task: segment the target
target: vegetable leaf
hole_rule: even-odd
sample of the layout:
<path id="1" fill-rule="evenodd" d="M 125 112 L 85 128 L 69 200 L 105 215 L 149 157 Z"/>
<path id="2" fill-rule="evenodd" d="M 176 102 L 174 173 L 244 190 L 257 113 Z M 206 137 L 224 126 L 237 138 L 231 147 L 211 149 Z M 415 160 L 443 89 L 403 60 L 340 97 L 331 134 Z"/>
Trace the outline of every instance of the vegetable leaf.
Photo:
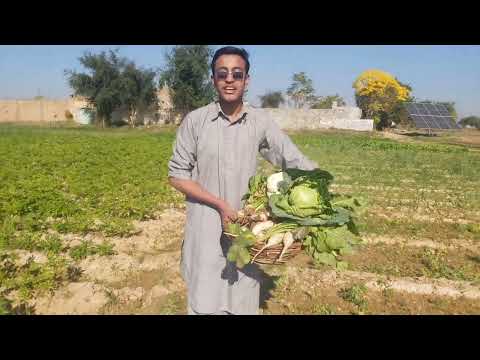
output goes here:
<path id="1" fill-rule="evenodd" d="M 338 261 L 336 264 L 336 268 L 341 271 L 347 270 L 348 268 L 348 263 L 344 261 Z"/>
<path id="2" fill-rule="evenodd" d="M 315 253 L 314 255 L 314 259 L 318 262 L 324 264 L 335 267 L 337 262 L 335 256 L 329 253 Z"/>
<path id="3" fill-rule="evenodd" d="M 350 213 L 346 210 L 342 208 L 338 208 L 334 209 L 332 215 L 324 214 L 320 216 L 312 217 L 307 217 L 303 218 L 298 216 L 292 215 L 277 206 L 277 202 L 283 200 L 281 195 L 273 194 L 269 200 L 269 205 L 272 212 L 276 217 L 286 219 L 290 219 L 295 220 L 298 224 L 306 226 L 314 226 L 318 225 L 329 226 L 342 225 L 350 221 Z"/>

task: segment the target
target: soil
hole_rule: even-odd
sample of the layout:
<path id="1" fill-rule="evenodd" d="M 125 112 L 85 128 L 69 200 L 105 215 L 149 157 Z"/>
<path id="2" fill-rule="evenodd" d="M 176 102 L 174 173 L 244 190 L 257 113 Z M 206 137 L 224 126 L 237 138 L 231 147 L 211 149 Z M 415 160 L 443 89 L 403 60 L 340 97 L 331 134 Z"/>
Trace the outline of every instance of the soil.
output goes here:
<path id="1" fill-rule="evenodd" d="M 426 277 L 422 270 L 426 267 L 422 262 L 422 251 L 429 249 L 448 252 L 448 267 L 457 268 L 468 262 L 474 271 L 480 271 L 478 248 L 467 242 L 458 242 L 454 248 L 431 240 L 378 237 L 367 237 L 365 245 L 354 254 L 345 258 L 350 264 L 350 270 L 337 272 L 325 267 L 315 266 L 308 255 L 302 252 L 285 265 L 274 266 L 262 265 L 265 275 L 261 283 L 261 314 L 472 314 L 480 312 L 480 288 L 477 283 L 458 279 L 450 280 L 443 278 Z M 185 210 L 172 209 L 164 211 L 157 219 L 136 223 L 137 233 L 129 237 L 108 238 L 115 246 L 116 255 L 107 256 L 92 255 L 78 264 L 84 271 L 80 281 L 66 285 L 51 295 L 38 298 L 32 303 L 36 314 L 186 314 L 186 288 L 180 274 L 179 262 L 185 215 Z M 342 290 L 349 289 L 354 285 L 363 285 L 365 289 L 361 307 L 341 297 Z M 97 243 L 103 242 L 105 238 L 91 233 L 86 238 Z M 80 240 L 78 236 L 66 235 L 70 241 Z M 26 258 L 26 253 L 20 255 Z"/>

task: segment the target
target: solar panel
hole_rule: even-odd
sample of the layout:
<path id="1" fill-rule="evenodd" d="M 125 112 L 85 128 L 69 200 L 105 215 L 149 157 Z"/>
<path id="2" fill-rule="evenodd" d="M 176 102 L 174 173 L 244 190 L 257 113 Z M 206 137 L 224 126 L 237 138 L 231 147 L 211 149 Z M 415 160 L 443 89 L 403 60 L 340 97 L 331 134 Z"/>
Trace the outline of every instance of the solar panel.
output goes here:
<path id="1" fill-rule="evenodd" d="M 431 118 L 432 117 L 426 116 L 421 115 L 423 116 L 421 116 L 422 118 L 425 122 L 426 123 L 428 128 L 437 128 L 437 127 L 433 122 Z"/>
<path id="2" fill-rule="evenodd" d="M 429 127 L 426 122 L 425 122 L 421 116 L 415 115 L 411 115 L 412 118 L 414 122 L 416 127 L 419 128 L 427 128 Z"/>
<path id="3" fill-rule="evenodd" d="M 406 107 L 407 112 L 410 114 L 415 114 L 414 105 L 411 103 L 407 103 L 405 107 Z"/>
<path id="4" fill-rule="evenodd" d="M 456 124 L 455 122 L 450 120 L 449 118 L 445 118 L 445 121 L 449 129 L 454 129 L 457 127 L 455 126 Z"/>
<path id="5" fill-rule="evenodd" d="M 438 127 L 446 129 L 450 129 L 451 127 L 449 123 L 448 119 L 440 117 L 437 120 L 437 122 L 441 125 Z"/>
<path id="6" fill-rule="evenodd" d="M 432 122 L 433 123 L 435 128 L 444 128 L 443 124 L 442 124 L 441 120 L 443 120 L 442 118 L 434 116 L 429 117 L 431 118 Z"/>
<path id="7" fill-rule="evenodd" d="M 442 114 L 441 114 L 439 109 L 435 107 L 430 106 L 429 108 L 428 106 L 428 109 L 432 115 L 438 116 L 442 116 Z"/>
<path id="8" fill-rule="evenodd" d="M 451 115 L 447 107 L 443 104 L 438 104 L 438 109 L 440 113 L 440 115 L 445 116 L 449 116 Z"/>
<path id="9" fill-rule="evenodd" d="M 416 114 L 425 114 L 425 110 L 423 104 L 421 104 L 417 103 L 419 104 L 414 104 L 414 108 L 416 112 Z"/>
<path id="10" fill-rule="evenodd" d="M 440 117 L 437 117 L 436 120 L 439 125 L 439 128 L 448 129 L 452 128 L 451 127 L 450 122 L 448 119 Z"/>
<path id="11" fill-rule="evenodd" d="M 431 115 L 435 115 L 434 112 L 435 107 L 430 104 L 423 104 L 425 109 L 426 114 Z"/>
<path id="12" fill-rule="evenodd" d="M 416 128 L 433 129 L 448 129 L 461 128 L 455 122 L 447 107 L 443 104 L 419 103 L 407 103 L 405 107 L 408 113 L 408 114 L 415 124 Z"/>

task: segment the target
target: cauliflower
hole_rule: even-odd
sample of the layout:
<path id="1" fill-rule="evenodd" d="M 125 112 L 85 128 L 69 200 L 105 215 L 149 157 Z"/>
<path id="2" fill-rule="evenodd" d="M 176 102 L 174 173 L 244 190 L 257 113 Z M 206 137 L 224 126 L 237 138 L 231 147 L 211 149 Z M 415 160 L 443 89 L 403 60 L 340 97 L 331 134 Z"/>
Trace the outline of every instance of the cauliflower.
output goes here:
<path id="1" fill-rule="evenodd" d="M 272 194 L 276 194 L 280 193 L 279 190 L 279 186 L 280 182 L 285 181 L 291 181 L 291 179 L 287 173 L 285 172 L 280 172 L 270 175 L 267 179 L 267 194 L 269 198 Z"/>

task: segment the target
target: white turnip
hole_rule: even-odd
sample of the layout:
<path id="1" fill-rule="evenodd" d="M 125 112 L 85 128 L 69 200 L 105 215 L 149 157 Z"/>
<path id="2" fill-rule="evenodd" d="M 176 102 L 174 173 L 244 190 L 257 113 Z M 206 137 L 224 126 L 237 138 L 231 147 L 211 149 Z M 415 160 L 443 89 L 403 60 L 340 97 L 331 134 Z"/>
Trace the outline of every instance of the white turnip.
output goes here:
<path id="1" fill-rule="evenodd" d="M 255 258 L 267 248 L 277 245 L 282 243 L 285 233 L 276 233 L 269 238 L 267 242 L 253 258 L 252 259 L 252 263 L 255 259 Z"/>
<path id="2" fill-rule="evenodd" d="M 294 238 L 291 232 L 287 232 L 283 238 L 283 242 L 284 246 L 280 255 L 278 259 L 278 261 L 281 261 L 282 258 L 287 249 L 294 243 Z"/>
<path id="3" fill-rule="evenodd" d="M 259 235 L 261 232 L 266 230 L 274 226 L 274 223 L 271 221 L 265 221 L 263 222 L 257 223 L 252 229 L 252 233 L 255 235 Z"/>

